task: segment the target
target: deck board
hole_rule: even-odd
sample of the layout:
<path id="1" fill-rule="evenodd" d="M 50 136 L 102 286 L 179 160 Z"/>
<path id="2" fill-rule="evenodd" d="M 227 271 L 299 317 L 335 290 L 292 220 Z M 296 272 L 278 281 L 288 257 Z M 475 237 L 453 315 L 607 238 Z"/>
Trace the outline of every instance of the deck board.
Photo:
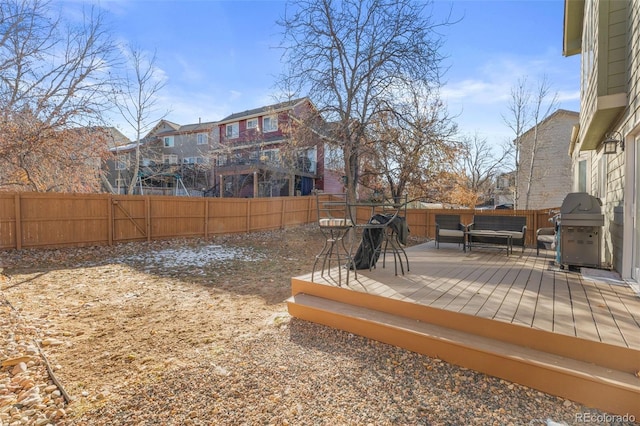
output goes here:
<path id="1" fill-rule="evenodd" d="M 600 287 L 593 282 L 582 280 L 582 285 L 585 290 L 590 302 L 590 307 L 594 317 L 594 321 L 601 339 L 606 335 L 608 340 L 618 345 L 626 345 L 626 342 L 623 336 L 622 336 L 611 311 L 608 306 L 599 288 Z M 607 285 L 605 282 L 602 286 Z"/>
<path id="2" fill-rule="evenodd" d="M 515 324 L 523 325 L 528 327 L 532 327 L 535 314 L 536 305 L 543 273 L 537 268 L 531 269 L 521 298 L 518 305 L 512 321 Z"/>
<path id="3" fill-rule="evenodd" d="M 619 295 L 611 284 L 607 284 L 599 287 L 600 292 L 608 308 L 612 315 L 612 318 L 624 340 L 629 344 L 640 345 L 640 333 L 638 333 L 638 324 L 622 302 Z"/>
<path id="4" fill-rule="evenodd" d="M 570 278 L 567 274 L 556 274 L 556 279 L 554 282 L 554 291 L 553 304 L 554 308 L 553 327 L 552 331 L 574 336 L 576 335 L 576 326 L 571 305 Z"/>
<path id="5" fill-rule="evenodd" d="M 513 266 L 513 270 L 517 270 L 517 274 L 511 287 L 498 311 L 494 317 L 494 319 L 502 320 L 513 323 L 517 311 L 522 299 L 530 275 L 531 269 L 524 267 L 524 264 L 518 264 Z"/>
<path id="6" fill-rule="evenodd" d="M 503 282 L 510 269 L 510 265 L 506 259 L 501 263 L 499 263 L 491 269 L 493 272 L 486 282 L 480 283 L 478 291 L 469 298 L 459 311 L 459 312 L 480 317 L 479 312 L 486 302 Z"/>
<path id="7" fill-rule="evenodd" d="M 560 269 L 553 265 L 553 253 L 536 255 L 533 248 L 507 256 L 504 251 L 478 248 L 465 253 L 455 245 L 442 244 L 437 250 L 432 243 L 407 248 L 411 271 L 403 275 L 394 276 L 393 258 L 387 258 L 386 268 L 382 268 L 380 263 L 372 270 L 357 271 L 357 279 L 351 271 L 349 289 L 399 300 L 509 323 L 615 345 L 640 349 L 640 297 L 627 285 L 615 285 L 594 278 L 584 279 L 580 272 Z M 337 286 L 335 279 L 323 280 L 316 274 L 315 281 Z"/>
<path id="8" fill-rule="evenodd" d="M 542 330 L 553 330 L 553 293 L 555 276 L 552 270 L 549 270 L 549 261 L 545 258 L 542 264 L 538 260 L 537 263 L 542 269 L 542 275 L 536 301 L 534 316 L 532 326 L 534 328 Z"/>
<path id="9" fill-rule="evenodd" d="M 577 337 L 598 341 L 600 340 L 600 336 L 597 327 L 596 327 L 594 315 L 592 311 L 586 290 L 580 281 L 577 285 L 571 288 L 571 300 L 576 333 Z"/>

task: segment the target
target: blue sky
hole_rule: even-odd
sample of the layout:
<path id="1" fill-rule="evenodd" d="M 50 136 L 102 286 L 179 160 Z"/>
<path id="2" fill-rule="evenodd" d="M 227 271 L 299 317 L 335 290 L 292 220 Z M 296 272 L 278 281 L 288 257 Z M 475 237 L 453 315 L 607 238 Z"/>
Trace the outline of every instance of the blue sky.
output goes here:
<path id="1" fill-rule="evenodd" d="M 284 13 L 285 1 L 153 0 L 95 0 L 106 12 L 116 40 L 132 43 L 145 50 L 156 51 L 159 73 L 167 81 L 158 103 L 165 110 L 170 110 L 167 119 L 182 124 L 219 120 L 230 114 L 274 103 L 274 81 L 281 68 L 280 51 L 275 48 L 280 42 L 280 28 L 274 22 Z M 453 1 L 435 0 L 433 12 L 436 20 L 451 12 L 453 20 L 461 21 L 441 30 L 444 40 L 443 52 L 447 57 L 444 64 L 448 68 L 441 93 L 452 115 L 456 115 L 461 135 L 477 134 L 496 144 L 513 137 L 501 117 L 506 114 L 511 89 L 520 78 L 526 77 L 531 84 L 536 84 L 545 74 L 560 98 L 560 108 L 579 110 L 579 56 L 566 58 L 562 56 L 563 0 L 505 1 Z M 79 6 L 80 1 L 60 1 L 70 11 Z M 129 136 L 128 128 L 122 131 Z"/>

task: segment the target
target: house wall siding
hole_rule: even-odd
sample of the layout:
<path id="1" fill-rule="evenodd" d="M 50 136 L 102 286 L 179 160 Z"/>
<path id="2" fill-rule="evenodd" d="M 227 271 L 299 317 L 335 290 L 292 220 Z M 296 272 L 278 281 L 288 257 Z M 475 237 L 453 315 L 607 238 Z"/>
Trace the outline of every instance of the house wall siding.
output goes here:
<path id="1" fill-rule="evenodd" d="M 572 165 L 568 150 L 573 126 L 579 121 L 578 113 L 559 110 L 539 125 L 536 151 L 528 203 L 526 198 L 527 186 L 529 179 L 529 167 L 533 153 L 534 135 L 532 130 L 524 135 L 520 155 L 520 164 L 518 180 L 518 208 L 533 209 L 541 209 L 559 207 L 567 193 L 571 192 L 572 186 Z"/>
<path id="2" fill-rule="evenodd" d="M 187 157 L 196 157 L 198 156 L 208 158 L 210 155 L 210 145 L 213 139 L 214 132 L 211 130 L 202 131 L 183 134 L 176 134 L 174 137 L 174 149 L 172 150 L 178 154 L 181 160 Z M 209 143 L 205 144 L 197 144 L 198 133 L 206 133 Z"/>
<path id="3" fill-rule="evenodd" d="M 597 55 L 596 59 L 606 63 L 595 67 L 606 75 L 606 84 L 601 95 L 620 93 L 626 93 L 629 106 L 614 124 L 614 130 L 619 131 L 623 137 L 640 125 L 640 100 L 639 96 L 640 66 L 640 2 L 632 1 L 602 1 L 594 3 L 601 8 L 600 25 L 607 25 L 604 33 L 608 35 L 604 40 L 599 39 L 599 46 L 595 47 L 601 51 L 606 50 L 606 54 Z M 595 151 L 591 152 L 591 172 L 592 186 L 590 192 L 594 193 L 602 181 L 606 182 L 605 194 L 596 194 L 601 198 L 605 220 L 605 226 L 603 230 L 603 250 L 604 262 L 618 271 L 622 271 L 624 218 L 620 213 L 624 205 L 624 195 L 625 173 L 632 173 L 630 165 L 626 165 L 624 152 L 618 147 L 618 154 L 606 156 L 606 176 L 600 176 L 598 163 L 603 154 Z M 595 98 L 586 100 L 593 103 L 584 106 L 592 111 L 595 106 Z"/>
<path id="4" fill-rule="evenodd" d="M 624 51 L 627 58 L 627 76 L 628 103 L 629 107 L 623 126 L 626 134 L 636 128 L 640 121 L 640 2 L 634 1 L 629 8 L 628 30 L 627 34 L 628 50 Z"/>
<path id="5" fill-rule="evenodd" d="M 627 93 L 628 106 L 617 129 L 622 135 L 627 137 L 627 145 L 634 143 L 629 135 L 640 127 L 640 2 L 636 1 L 620 2 L 626 5 L 625 14 L 627 18 L 625 44 L 626 67 L 625 74 L 625 89 Z M 622 271 L 623 244 L 623 226 L 626 219 L 629 229 L 626 233 L 630 234 L 633 218 L 625 218 L 620 214 L 614 214 L 614 210 L 621 211 L 624 205 L 624 185 L 625 173 L 633 174 L 633 164 L 625 164 L 625 154 L 618 149 L 618 154 L 612 157 L 609 164 L 610 168 L 606 214 L 609 228 L 604 235 L 611 244 L 612 260 L 613 267 L 618 271 Z"/>
<path id="6" fill-rule="evenodd" d="M 587 2 L 585 5 L 585 13 L 583 21 L 582 47 L 581 62 L 581 85 L 580 122 L 579 141 L 583 140 L 595 111 L 597 104 L 598 73 L 597 60 L 599 52 L 599 43 L 596 42 L 599 36 L 598 25 L 598 21 L 599 2 Z M 593 40 L 589 40 L 590 33 L 589 28 L 592 28 Z M 594 63 L 589 63 L 589 58 L 593 58 Z M 579 145 L 576 149 L 580 149 Z"/>
<path id="7" fill-rule="evenodd" d="M 625 157 L 631 158 L 633 138 L 640 132 L 640 2 L 633 0 L 599 0 L 584 2 L 584 14 L 579 18 L 583 22 L 581 61 L 581 107 L 579 141 L 573 153 L 574 192 L 577 188 L 576 169 L 579 160 L 586 159 L 590 162 L 588 172 L 590 180 L 587 191 L 601 199 L 605 218 L 603 233 L 603 250 L 605 264 L 609 265 L 626 277 L 630 276 L 628 265 L 623 265 L 624 222 L 628 239 L 632 233 L 633 219 L 623 214 L 634 214 L 625 204 L 625 183 L 638 172 L 633 163 L 625 163 Z M 624 94 L 626 98 L 626 108 L 620 108 L 617 115 L 600 113 L 597 131 L 617 131 L 625 138 L 627 147 L 623 152 L 619 146 L 616 154 L 604 156 L 600 148 L 579 152 L 598 106 L 598 96 L 617 95 Z M 631 195 L 634 188 L 626 188 L 627 196 Z M 616 96 L 617 101 L 621 103 L 622 96 Z M 606 110 L 606 105 L 600 105 L 601 109 Z M 590 64 L 590 57 L 596 62 Z"/>
<path id="8" fill-rule="evenodd" d="M 608 3 L 607 21 L 608 47 L 606 50 L 607 81 L 606 90 L 606 94 L 611 94 L 626 92 L 626 74 L 627 76 L 625 52 L 626 53 L 627 40 L 626 36 L 627 32 L 626 22 L 627 2 L 623 1 L 612 1 Z"/>

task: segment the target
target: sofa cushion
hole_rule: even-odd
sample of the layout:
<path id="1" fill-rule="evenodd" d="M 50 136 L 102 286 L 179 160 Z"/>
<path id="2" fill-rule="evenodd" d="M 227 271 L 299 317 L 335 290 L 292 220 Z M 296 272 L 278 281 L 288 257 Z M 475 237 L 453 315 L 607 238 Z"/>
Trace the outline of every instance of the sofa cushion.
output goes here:
<path id="1" fill-rule="evenodd" d="M 509 231 L 503 230 L 505 231 L 496 231 L 496 233 L 501 234 L 506 234 L 511 235 L 512 239 L 518 239 L 518 240 L 523 238 L 524 234 L 522 231 Z"/>
<path id="2" fill-rule="evenodd" d="M 453 237 L 463 237 L 465 233 L 461 230 L 441 229 L 439 230 L 439 234 L 440 236 Z"/>
<path id="3" fill-rule="evenodd" d="M 555 236 L 553 235 L 538 235 L 537 237 L 537 241 L 545 243 L 553 243 L 555 240 Z"/>

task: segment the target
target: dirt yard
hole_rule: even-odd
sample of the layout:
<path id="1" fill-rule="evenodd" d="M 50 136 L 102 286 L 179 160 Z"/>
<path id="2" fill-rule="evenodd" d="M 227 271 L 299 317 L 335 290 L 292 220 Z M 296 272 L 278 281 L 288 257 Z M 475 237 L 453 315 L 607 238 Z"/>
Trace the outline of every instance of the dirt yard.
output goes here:
<path id="1" fill-rule="evenodd" d="M 114 387 L 141 380 L 141 376 L 165 369 L 170 364 L 188 363 L 203 350 L 211 351 L 238 336 L 254 334 L 278 325 L 287 316 L 284 302 L 290 294 L 290 277 L 309 272 L 316 252 L 320 250 L 320 235 L 315 227 L 306 226 L 282 231 L 217 237 L 212 239 L 180 240 L 128 244 L 112 247 L 11 252 L 0 252 L 0 267 L 4 267 L 3 291 L 12 304 L 39 327 L 44 335 L 63 341 L 63 345 L 50 346 L 47 350 L 53 363 L 63 366 L 57 373 L 71 396 L 81 396 L 83 392 L 93 396 L 118 391 Z M 123 365 L 127 371 L 127 378 L 122 375 Z"/>
<path id="2" fill-rule="evenodd" d="M 525 424 L 539 418 L 570 419 L 579 410 L 578 405 L 519 386 L 356 336 L 288 318 L 285 301 L 289 295 L 291 277 L 309 272 L 323 239 L 314 225 L 278 231 L 192 240 L 178 240 L 78 249 L 0 252 L 1 294 L 40 343 L 61 385 L 73 400 L 52 421 L 58 424 L 455 424 Z M 27 419 L 17 424 L 44 424 Z M 14 408 L 6 413 L 20 417 Z M 411 244 L 424 242 L 411 238 Z"/>

